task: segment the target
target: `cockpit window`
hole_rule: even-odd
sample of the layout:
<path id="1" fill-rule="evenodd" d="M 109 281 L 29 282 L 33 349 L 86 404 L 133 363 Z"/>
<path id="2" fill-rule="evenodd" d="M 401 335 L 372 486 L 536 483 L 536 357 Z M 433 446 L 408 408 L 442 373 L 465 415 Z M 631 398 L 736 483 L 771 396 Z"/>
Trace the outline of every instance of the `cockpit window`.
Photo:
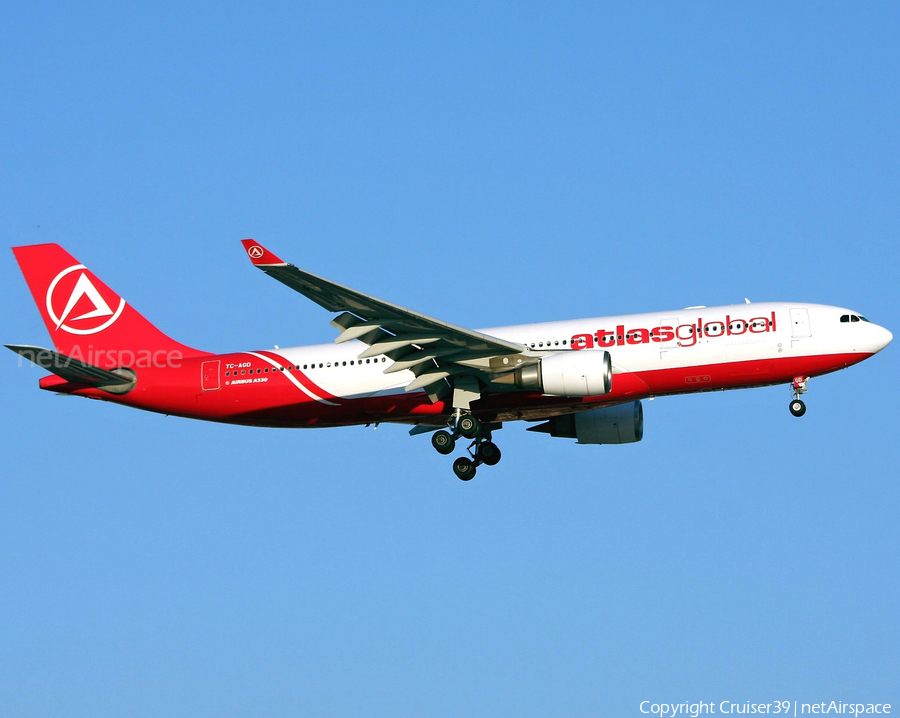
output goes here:
<path id="1" fill-rule="evenodd" d="M 865 322 L 870 323 L 868 319 L 860 315 L 860 319 Z"/>
<path id="2" fill-rule="evenodd" d="M 849 322 L 851 320 L 850 319 L 849 315 L 845 314 L 840 317 L 840 322 L 845 323 Z"/>
<path id="3" fill-rule="evenodd" d="M 859 317 L 855 315 L 851 315 L 851 322 L 859 322 L 860 320 L 860 318 Z"/>

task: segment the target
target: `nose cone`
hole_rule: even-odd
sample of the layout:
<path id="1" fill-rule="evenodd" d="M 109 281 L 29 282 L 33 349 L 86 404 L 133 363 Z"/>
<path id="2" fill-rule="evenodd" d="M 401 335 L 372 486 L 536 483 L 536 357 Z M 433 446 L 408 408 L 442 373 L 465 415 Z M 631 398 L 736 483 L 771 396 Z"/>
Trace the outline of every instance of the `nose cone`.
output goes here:
<path id="1" fill-rule="evenodd" d="M 892 340 L 893 337 L 891 332 L 880 326 L 876 325 L 872 327 L 875 332 L 874 339 L 874 351 L 878 352 L 885 348 Z"/>

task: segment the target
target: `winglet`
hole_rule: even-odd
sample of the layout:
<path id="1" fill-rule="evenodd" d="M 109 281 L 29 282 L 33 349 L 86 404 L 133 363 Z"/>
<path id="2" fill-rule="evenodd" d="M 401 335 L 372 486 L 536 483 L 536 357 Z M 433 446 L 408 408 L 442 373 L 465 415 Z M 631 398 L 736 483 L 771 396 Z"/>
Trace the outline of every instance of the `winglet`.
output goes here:
<path id="1" fill-rule="evenodd" d="M 254 266 L 277 265 L 285 265 L 286 263 L 253 239 L 243 239 L 242 243 Z"/>

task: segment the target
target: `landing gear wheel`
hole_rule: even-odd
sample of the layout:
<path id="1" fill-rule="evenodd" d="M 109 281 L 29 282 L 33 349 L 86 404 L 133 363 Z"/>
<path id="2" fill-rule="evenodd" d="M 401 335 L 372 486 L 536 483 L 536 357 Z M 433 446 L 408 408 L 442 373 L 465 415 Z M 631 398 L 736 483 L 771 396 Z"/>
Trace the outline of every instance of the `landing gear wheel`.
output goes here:
<path id="1" fill-rule="evenodd" d="M 469 481 L 475 476 L 476 470 L 475 463 L 470 459 L 466 457 L 460 457 L 455 460 L 453 466 L 454 472 L 459 479 L 465 481 Z"/>
<path id="2" fill-rule="evenodd" d="M 476 452 L 476 460 L 480 461 L 489 466 L 494 466 L 500 461 L 501 457 L 500 449 L 493 443 L 489 441 L 486 441 L 479 446 Z"/>
<path id="3" fill-rule="evenodd" d="M 453 436 L 447 431 L 441 430 L 433 433 L 431 440 L 433 446 L 440 454 L 445 455 L 452 453 L 454 451 L 456 442 Z"/>
<path id="4" fill-rule="evenodd" d="M 792 415 L 796 417 L 800 417 L 804 415 L 806 411 L 806 407 L 804 402 L 800 399 L 796 399 L 790 402 L 789 408 Z"/>
<path id="5" fill-rule="evenodd" d="M 481 427 L 480 421 L 471 415 L 465 415 L 460 418 L 457 424 L 457 429 L 462 436 L 473 440 L 477 435 Z"/>

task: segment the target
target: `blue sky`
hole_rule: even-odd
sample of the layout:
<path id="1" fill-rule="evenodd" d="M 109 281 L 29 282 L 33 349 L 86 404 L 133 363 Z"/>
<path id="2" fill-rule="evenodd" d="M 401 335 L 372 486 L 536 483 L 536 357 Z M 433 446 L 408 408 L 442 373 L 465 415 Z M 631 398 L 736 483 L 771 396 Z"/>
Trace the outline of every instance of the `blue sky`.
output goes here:
<path id="1" fill-rule="evenodd" d="M 301 267 L 451 322 L 473 327 L 757 300 L 811 301 L 851 307 L 898 332 L 900 9 L 894 4 L 482 4 L 166 4 L 32 3 L 6 8 L 1 26 L 0 219 L 8 245 L 58 241 L 167 333 L 216 352 L 328 341 L 330 315 L 250 267 L 237 240 L 253 236 Z M 5 357 L 0 496 L 0 712 L 7 716 L 640 715 L 640 701 L 900 701 L 900 555 L 896 346 L 860 366 L 811 382 L 805 418 L 790 417 L 786 387 L 645 401 L 645 439 L 636 445 L 589 447 L 507 426 L 497 437 L 504 461 L 463 485 L 424 437 L 409 438 L 402 427 L 283 431 L 220 426 L 147 414 L 37 391 L 38 372 Z M 46 343 L 46 333 L 10 252 L 0 264 L 3 342 Z"/>

